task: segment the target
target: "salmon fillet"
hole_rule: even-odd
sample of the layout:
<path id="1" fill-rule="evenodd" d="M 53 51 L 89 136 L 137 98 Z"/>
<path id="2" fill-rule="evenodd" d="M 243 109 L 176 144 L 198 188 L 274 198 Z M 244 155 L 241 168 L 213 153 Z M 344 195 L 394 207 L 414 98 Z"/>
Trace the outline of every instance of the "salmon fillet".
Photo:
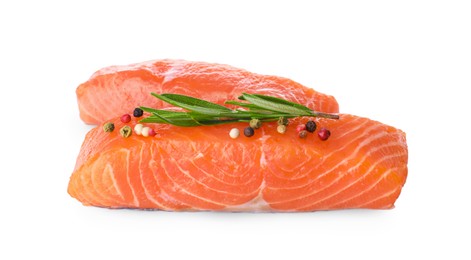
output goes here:
<path id="1" fill-rule="evenodd" d="M 185 128 L 159 124 L 150 124 L 157 132 L 156 137 L 142 137 L 134 134 L 124 139 L 117 131 L 124 125 L 117 117 L 108 121 L 114 123 L 117 129 L 110 133 L 105 133 L 100 125 L 87 134 L 76 163 L 68 188 L 68 193 L 85 205 L 113 208 L 130 208 L 181 211 L 203 210 L 234 211 L 287 212 L 358 208 L 381 209 L 392 208 L 406 180 L 408 155 L 405 133 L 393 127 L 369 119 L 341 113 L 339 120 L 319 118 L 312 119 L 320 126 L 328 128 L 331 132 L 330 138 L 322 142 L 315 133 L 304 139 L 299 138 L 295 129 L 296 124 L 307 122 L 307 118 L 293 119 L 285 135 L 276 131 L 277 123 L 266 123 L 249 138 L 242 136 L 232 140 L 228 134 L 232 127 L 244 128 L 247 124 L 241 123 L 225 125 Z M 138 122 L 134 119 L 128 124 L 132 127 Z M 331 112 L 336 106 L 330 106 Z"/>
<path id="2" fill-rule="evenodd" d="M 157 60 L 123 66 L 112 66 L 99 70 L 86 82 L 80 85 L 76 90 L 81 119 L 87 124 L 99 124 L 108 119 L 127 113 L 137 106 L 156 107 L 164 107 L 168 105 L 150 95 L 150 92 L 183 94 L 200 98 L 212 102 L 222 104 L 228 100 L 234 100 L 243 92 L 258 94 L 265 94 L 282 98 L 291 101 L 303 104 L 315 110 L 333 113 L 338 113 L 338 105 L 334 97 L 317 92 L 289 79 L 275 76 L 260 75 L 226 65 L 200 62 L 193 62 L 181 60 Z"/>

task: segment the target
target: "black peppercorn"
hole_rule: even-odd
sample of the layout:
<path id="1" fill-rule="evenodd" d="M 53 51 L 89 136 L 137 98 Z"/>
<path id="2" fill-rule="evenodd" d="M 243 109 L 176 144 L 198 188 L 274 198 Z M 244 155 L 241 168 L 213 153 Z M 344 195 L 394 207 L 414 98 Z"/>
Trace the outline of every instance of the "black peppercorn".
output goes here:
<path id="1" fill-rule="evenodd" d="M 139 117 L 143 116 L 143 110 L 139 108 L 135 108 L 133 112 L 134 117 Z"/>
<path id="2" fill-rule="evenodd" d="M 254 135 L 255 132 L 253 128 L 251 127 L 246 127 L 244 130 L 244 134 L 246 137 L 250 137 Z"/>
<path id="3" fill-rule="evenodd" d="M 315 122 L 313 121 L 308 121 L 306 124 L 306 129 L 307 131 L 312 133 L 313 132 L 316 130 L 317 126 Z"/>

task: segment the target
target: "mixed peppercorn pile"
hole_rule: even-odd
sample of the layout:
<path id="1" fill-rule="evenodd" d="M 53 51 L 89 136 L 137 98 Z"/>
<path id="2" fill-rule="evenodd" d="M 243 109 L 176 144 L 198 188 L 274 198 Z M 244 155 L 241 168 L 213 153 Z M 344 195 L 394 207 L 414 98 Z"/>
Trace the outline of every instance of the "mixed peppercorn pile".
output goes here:
<path id="1" fill-rule="evenodd" d="M 133 132 L 138 135 L 141 135 L 145 137 L 152 137 L 157 134 L 153 128 L 140 124 L 136 124 L 133 129 L 127 125 L 122 127 L 119 131 L 121 136 L 125 138 L 131 136 Z M 306 138 L 309 133 L 314 133 L 317 129 L 317 123 L 309 119 L 306 124 L 300 124 L 296 126 L 296 131 L 300 139 L 301 138 Z M 253 119 L 249 121 L 249 126 L 245 127 L 243 132 L 246 137 L 251 137 L 255 134 L 255 130 L 260 128 L 262 125 L 262 121 L 258 119 Z M 281 134 L 285 134 L 289 122 L 288 118 L 280 117 L 278 121 L 277 132 Z M 317 135 L 320 140 L 325 141 L 329 138 L 331 134 L 329 130 L 323 127 L 322 127 L 317 131 Z M 240 130 L 237 128 L 232 128 L 229 132 L 229 136 L 234 139 L 238 138 L 240 135 Z M 107 122 L 109 123 L 104 124 L 103 129 L 106 132 L 113 132 L 115 128 L 113 123 Z M 131 122 L 131 115 L 125 114 L 120 117 L 120 122 L 127 123 Z M 143 116 L 143 110 L 139 108 L 135 108 L 133 112 L 134 117 L 138 118 Z"/>

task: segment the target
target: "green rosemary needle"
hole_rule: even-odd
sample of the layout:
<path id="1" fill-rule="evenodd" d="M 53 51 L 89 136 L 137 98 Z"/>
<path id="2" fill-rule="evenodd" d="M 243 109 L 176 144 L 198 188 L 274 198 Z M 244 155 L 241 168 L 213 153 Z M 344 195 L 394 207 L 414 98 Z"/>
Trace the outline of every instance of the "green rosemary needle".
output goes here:
<path id="1" fill-rule="evenodd" d="M 261 122 L 272 121 L 276 121 L 280 118 L 292 118 L 305 116 L 316 117 L 320 117 L 332 119 L 339 119 L 339 115 L 314 111 L 303 105 L 275 97 L 265 95 L 244 93 L 238 98 L 242 101 L 226 101 L 225 104 L 235 105 L 242 108 L 233 109 L 207 101 L 188 96 L 168 93 L 161 94 L 151 93 L 155 97 L 174 106 L 185 109 L 187 111 L 177 111 L 157 109 L 145 107 L 139 107 L 144 111 L 150 113 L 151 115 L 141 120 L 142 123 L 163 123 L 186 127 L 223 124 L 238 122 L 249 122 L 253 119 L 257 119 Z"/>

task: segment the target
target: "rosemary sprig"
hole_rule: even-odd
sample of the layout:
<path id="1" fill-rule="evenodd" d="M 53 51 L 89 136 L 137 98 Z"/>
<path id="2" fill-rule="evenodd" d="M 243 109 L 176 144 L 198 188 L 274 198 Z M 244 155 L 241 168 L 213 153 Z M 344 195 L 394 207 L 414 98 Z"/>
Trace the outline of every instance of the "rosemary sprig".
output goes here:
<path id="1" fill-rule="evenodd" d="M 258 119 L 262 121 L 277 121 L 280 117 L 291 118 L 305 116 L 330 118 L 331 119 L 339 119 L 339 115 L 325 113 L 314 111 L 303 105 L 275 97 L 257 94 L 252 94 L 244 93 L 238 98 L 242 101 L 226 101 L 225 103 L 242 107 L 237 109 L 233 109 L 203 100 L 188 96 L 176 94 L 162 94 L 150 93 L 155 97 L 163 101 L 186 110 L 187 111 L 178 111 L 164 110 L 145 107 L 141 107 L 142 110 L 151 113 L 151 115 L 139 121 L 143 123 L 165 123 L 185 127 L 224 124 L 236 122 L 247 122 L 253 119 Z"/>

